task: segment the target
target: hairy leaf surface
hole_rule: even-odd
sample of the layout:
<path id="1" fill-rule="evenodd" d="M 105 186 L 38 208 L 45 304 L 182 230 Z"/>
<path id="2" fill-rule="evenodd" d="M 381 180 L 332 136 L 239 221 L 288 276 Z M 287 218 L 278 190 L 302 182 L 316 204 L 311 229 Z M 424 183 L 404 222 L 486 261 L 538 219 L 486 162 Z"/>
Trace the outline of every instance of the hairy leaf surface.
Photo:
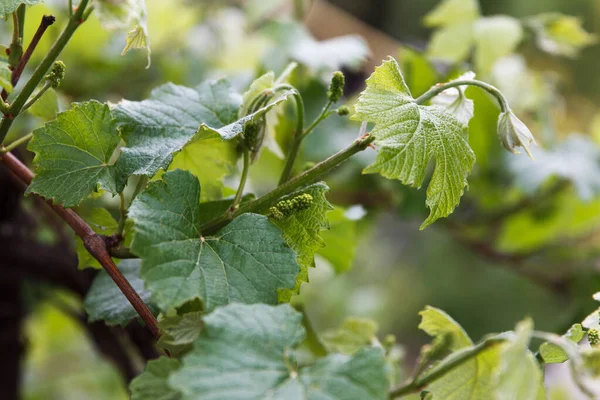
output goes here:
<path id="1" fill-rule="evenodd" d="M 0 18 L 6 19 L 11 14 L 16 11 L 18 7 L 22 4 L 29 6 L 31 6 L 41 2 L 43 0 L 0 0 Z"/>
<path id="2" fill-rule="evenodd" d="M 206 311 L 233 301 L 247 303 L 259 302 L 277 304 L 277 289 L 293 287 L 299 270 L 295 254 L 286 244 L 279 229 L 269 222 L 267 217 L 254 214 L 245 214 L 237 218 L 213 237 L 203 237 L 200 231 L 200 186 L 197 179 L 186 171 L 176 170 L 164 174 L 162 180 L 150 183 L 147 189 L 136 198 L 130 209 L 130 217 L 135 221 L 132 251 L 143 259 L 142 276 L 146 283 L 146 287 L 152 291 L 152 297 L 161 310 L 166 311 L 196 298 L 202 299 Z"/>
<path id="3" fill-rule="evenodd" d="M 302 399 L 323 398 L 350 399 L 387 399 L 388 382 L 386 378 L 383 354 L 379 349 L 362 349 L 353 356 L 333 354 L 321 359 L 313 365 L 297 369 L 292 361 L 294 348 L 305 338 L 305 332 L 301 322 L 303 316 L 286 304 L 275 307 L 261 304 L 251 305 L 231 304 L 216 310 L 205 318 L 205 328 L 194 345 L 194 350 L 184 358 L 182 368 L 173 374 L 169 382 L 171 386 L 181 391 L 184 399 L 201 399 L 238 400 L 263 398 L 268 399 Z"/>
<path id="4" fill-rule="evenodd" d="M 56 119 L 35 130 L 28 149 L 36 153 L 34 160 L 36 167 L 36 175 L 26 193 L 34 193 L 68 207 L 76 206 L 96 190 L 98 186 L 114 194 L 118 192 L 115 183 L 115 166 L 110 164 L 113 153 L 121 140 L 117 133 L 115 125 L 108 106 L 95 101 L 75 103 L 72 109 L 59 114 Z"/>
<path id="5" fill-rule="evenodd" d="M 435 167 L 428 187 L 426 204 L 430 209 L 430 215 L 422 225 L 421 230 L 440 218 L 448 216 L 458 204 L 467 184 L 467 178 L 475 161 L 475 156 L 468 143 L 466 127 L 452 115 L 439 106 L 421 106 L 416 103 L 405 83 L 398 65 L 395 59 L 391 58 L 379 67 L 367 81 L 367 88 L 361 95 L 356 107 L 356 115 L 352 118 L 375 123 L 375 127 L 372 133 L 375 137 L 378 154 L 375 162 L 365 169 L 364 173 L 379 173 L 386 178 L 399 180 L 408 186 L 420 187 L 424 181 L 428 164 L 432 158 L 435 159 Z"/>
<path id="6" fill-rule="evenodd" d="M 181 365 L 180 361 L 174 358 L 162 357 L 149 361 L 143 373 L 132 380 L 130 384 L 131 400 L 180 400 L 182 397 L 181 393 L 171 388 L 168 384 L 168 378 L 171 373 L 179 369 Z"/>

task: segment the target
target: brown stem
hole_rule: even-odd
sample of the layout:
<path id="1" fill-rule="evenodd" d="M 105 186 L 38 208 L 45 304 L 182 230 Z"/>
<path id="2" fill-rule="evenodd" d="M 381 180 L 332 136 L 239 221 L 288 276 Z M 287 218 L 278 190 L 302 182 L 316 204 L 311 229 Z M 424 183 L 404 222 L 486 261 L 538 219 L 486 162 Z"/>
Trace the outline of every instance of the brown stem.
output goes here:
<path id="1" fill-rule="evenodd" d="M 52 15 L 44 15 L 37 30 L 32 39 L 25 52 L 21 58 L 19 63 L 16 69 L 12 73 L 11 82 L 13 86 L 16 86 L 25 67 L 30 59 L 32 54 L 46 30 L 47 28 L 55 22 L 55 17 Z"/>
<path id="2" fill-rule="evenodd" d="M 98 260 L 103 267 L 140 316 L 154 336 L 158 338 L 160 334 L 157 321 L 143 301 L 128 281 L 117 268 L 112 259 L 109 253 L 106 242 L 103 237 L 94 232 L 90 226 L 76 213 L 59 205 L 55 205 L 48 202 L 56 213 L 68 224 L 83 241 L 84 245 L 93 257 Z M 29 185 L 33 178 L 33 172 L 11 153 L 0 154 L 0 159 L 8 169 L 16 175 L 21 180 Z"/>

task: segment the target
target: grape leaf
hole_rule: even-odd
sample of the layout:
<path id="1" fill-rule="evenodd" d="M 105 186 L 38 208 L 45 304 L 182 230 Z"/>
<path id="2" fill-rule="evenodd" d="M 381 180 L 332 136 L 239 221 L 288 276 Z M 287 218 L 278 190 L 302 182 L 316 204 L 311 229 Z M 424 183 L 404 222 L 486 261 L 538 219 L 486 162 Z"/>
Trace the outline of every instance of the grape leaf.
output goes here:
<path id="1" fill-rule="evenodd" d="M 123 50 L 122 55 L 131 49 L 145 49 L 147 54 L 147 69 L 151 65 L 151 51 L 147 25 L 147 12 L 145 0 L 124 0 L 116 2 L 109 0 L 100 0 L 97 4 L 98 9 L 97 14 L 100 21 L 106 29 L 131 29 L 126 38 L 126 44 Z"/>
<path id="2" fill-rule="evenodd" d="M 95 232 L 101 235 L 111 235 L 116 231 L 118 224 L 107 209 L 101 208 L 94 208 L 90 209 L 77 210 L 79 214 Z M 76 251 L 78 258 L 78 268 L 81 269 L 88 267 L 99 269 L 103 268 L 101 264 L 93 257 L 85 247 L 82 240 L 79 236 L 75 236 Z M 117 264 L 121 261 L 118 259 L 114 259 L 115 263 Z"/>
<path id="3" fill-rule="evenodd" d="M 451 340 L 449 346 L 450 350 L 455 351 L 473 345 L 472 341 L 461 326 L 452 318 L 442 310 L 429 306 L 428 306 L 418 314 L 423 318 L 418 328 L 426 332 L 429 336 L 435 337 L 446 334 L 451 336 Z"/>
<path id="4" fill-rule="evenodd" d="M 262 304 L 249 305 L 231 304 L 219 308 L 205 318 L 205 328 L 194 345 L 194 350 L 183 358 L 182 368 L 171 376 L 169 382 L 172 387 L 182 391 L 184 399 L 201 399 L 238 400 L 263 398 L 296 400 L 317 398 L 346 399 L 386 399 L 388 386 L 383 355 L 380 349 L 363 349 L 351 357 L 339 354 L 333 354 L 319 360 L 313 365 L 296 370 L 292 361 L 293 351 L 306 336 L 301 323 L 303 316 L 286 304 L 275 307 Z"/>
<path id="5" fill-rule="evenodd" d="M 0 18 L 6 19 L 11 14 L 16 11 L 18 7 L 22 4 L 29 6 L 31 6 L 41 2 L 43 0 L 0 0 Z"/>
<path id="6" fill-rule="evenodd" d="M 279 220 L 271 219 L 272 223 L 282 230 L 285 242 L 298 254 L 297 259 L 300 270 L 294 288 L 280 291 L 279 296 L 279 301 L 289 301 L 293 295 L 299 293 L 300 287 L 303 282 L 308 282 L 308 267 L 315 267 L 314 260 L 314 256 L 317 251 L 325 246 L 325 243 L 319 234 L 323 230 L 329 229 L 326 213 L 332 209 L 332 207 L 325 197 L 325 193 L 330 191 L 326 184 L 321 182 L 321 183 L 314 184 L 283 197 L 282 200 L 289 199 L 304 193 L 310 194 L 313 198 L 313 202 L 309 208 L 295 212 L 291 215 L 285 218 Z"/>
<path id="7" fill-rule="evenodd" d="M 539 351 L 545 363 L 561 363 L 565 361 L 569 358 L 567 354 L 561 347 L 556 345 L 552 343 L 543 343 L 540 347 Z M 584 338 L 585 334 L 581 324 L 574 324 L 563 337 L 571 341 L 576 344 L 580 342 Z"/>
<path id="8" fill-rule="evenodd" d="M 474 40 L 476 48 L 474 60 L 477 71 L 481 74 L 485 76 L 490 73 L 496 61 L 514 52 L 521 41 L 523 37 L 523 29 L 520 22 L 514 18 L 506 16 L 492 16 L 494 17 L 481 18 L 474 23 Z"/>
<path id="9" fill-rule="evenodd" d="M 201 201 L 205 201 L 214 200 L 222 198 L 224 186 L 222 180 L 227 176 L 233 173 L 237 158 L 236 143 L 232 141 L 224 141 L 219 138 L 209 138 L 203 140 L 193 141 L 189 143 L 174 157 L 172 162 L 169 167 L 169 170 L 182 169 L 190 172 L 199 179 L 202 188 L 201 197 Z"/>
<path id="10" fill-rule="evenodd" d="M 514 175 L 517 186 L 526 192 L 532 194 L 552 177 L 559 177 L 571 181 L 576 189 L 580 199 L 591 201 L 600 191 L 600 150 L 592 141 L 580 135 L 573 134 L 569 136 L 552 150 L 537 149 L 533 151 L 536 161 L 523 157 L 511 157 L 508 164 L 510 170 Z"/>
<path id="11" fill-rule="evenodd" d="M 137 312 L 125 297 L 107 273 L 103 270 L 98 273 L 93 282 L 88 292 L 84 302 L 84 306 L 91 322 L 103 320 L 110 326 L 119 325 L 123 326 L 127 325 L 130 321 L 138 316 Z M 140 260 L 123 260 L 118 267 L 145 303 L 150 305 L 151 309 L 155 309 L 153 305 L 149 304 L 151 295 L 149 290 L 144 290 L 144 282 L 139 278 L 140 268 Z"/>
<path id="12" fill-rule="evenodd" d="M 143 373 L 132 380 L 130 384 L 131 400 L 180 400 L 182 397 L 181 393 L 169 387 L 168 382 L 169 375 L 180 368 L 181 362 L 174 358 L 162 357 L 149 361 Z"/>
<path id="13" fill-rule="evenodd" d="M 286 244 L 281 236 L 281 231 L 264 216 L 253 214 L 245 214 L 237 218 L 224 228 L 215 237 L 202 237 L 200 230 L 199 213 L 200 186 L 198 180 L 188 172 L 180 170 L 164 173 L 161 181 L 151 182 L 143 193 L 137 196 L 130 209 L 129 215 L 135 221 L 132 251 L 143 259 L 141 276 L 152 293 L 152 299 L 163 312 L 199 297 L 203 301 L 205 310 L 210 311 L 216 307 L 234 301 L 248 303 L 258 302 L 277 303 L 277 289 L 293 287 L 299 270 L 295 254 Z"/>
<path id="14" fill-rule="evenodd" d="M 347 318 L 344 322 L 341 328 L 324 332 L 321 336 L 321 340 L 330 351 L 351 355 L 355 353 L 365 346 L 369 346 L 376 337 L 378 329 L 378 324 L 374 321 L 366 319 L 356 318 Z"/>
<path id="15" fill-rule="evenodd" d="M 542 373 L 539 366 L 532 353 L 528 350 L 528 346 L 533 329 L 533 325 L 532 321 L 528 319 L 517 324 L 515 331 L 515 338 L 509 341 L 501 347 L 500 358 L 500 363 L 494 376 L 495 386 L 495 399 L 500 400 L 536 400 L 540 393 L 540 387 L 543 391 L 542 378 Z"/>
<path id="16" fill-rule="evenodd" d="M 203 327 L 202 317 L 204 313 L 198 312 L 190 312 L 179 315 L 167 317 L 163 319 L 158 323 L 162 334 L 157 343 L 157 345 L 170 351 L 172 355 L 179 356 L 191 350 L 191 345 L 199 336 Z"/>
<path id="17" fill-rule="evenodd" d="M 478 0 L 442 0 L 436 8 L 429 12 L 424 18 L 425 25 L 429 27 L 437 27 L 472 21 L 477 19 L 481 16 Z"/>
<path id="18" fill-rule="evenodd" d="M 318 250 L 318 254 L 326 259 L 331 265 L 336 273 L 341 273 L 348 272 L 352 267 L 358 242 L 357 219 L 349 218 L 347 214 L 353 209 L 344 210 L 342 207 L 335 206 L 333 211 L 329 212 L 327 215 L 329 222 L 330 229 L 321 233 L 322 238 L 326 244 L 326 246 Z"/>
<path id="19" fill-rule="evenodd" d="M 434 32 L 427 48 L 427 56 L 435 60 L 453 63 L 457 63 L 467 59 L 471 52 L 474 39 L 473 23 L 460 23 L 442 27 Z"/>
<path id="20" fill-rule="evenodd" d="M 9 67 L 8 60 L 6 59 L 0 59 L 0 86 L 4 89 L 9 93 L 11 93 L 13 89 L 12 83 L 11 82 L 12 72 Z M 2 46 L 4 51 L 6 51 L 6 47 Z"/>
<path id="21" fill-rule="evenodd" d="M 438 219 L 449 215 L 458 204 L 467 184 L 467 178 L 475 162 L 475 156 L 468 143 L 466 127 L 440 106 L 421 106 L 416 103 L 404 81 L 397 62 L 392 57 L 377 68 L 367 81 L 367 89 L 363 91 L 355 107 L 356 113 L 352 119 L 376 123 L 372 133 L 376 139 L 375 143 L 379 150 L 375 162 L 365 169 L 364 173 L 379 173 L 386 178 L 399 180 L 406 185 L 420 187 L 424 180 L 430 158 L 435 158 L 435 166 L 431 180 L 428 186 L 426 203 L 430 210 L 430 215 L 420 227 L 423 229 Z"/>
<path id="22" fill-rule="evenodd" d="M 577 57 L 580 51 L 584 48 L 597 43 L 598 39 L 596 35 L 586 32 L 582 26 L 583 21 L 579 18 L 558 13 L 544 13 L 529 19 L 528 23 L 533 29 L 536 35 L 536 41 L 539 48 L 548 53 L 573 58 Z"/>
<path id="23" fill-rule="evenodd" d="M 36 167 L 36 174 L 26 193 L 35 193 L 67 207 L 76 206 L 96 190 L 98 186 L 114 194 L 118 193 L 115 183 L 115 166 L 110 164 L 111 158 L 121 139 L 117 134 L 115 124 L 108 106 L 95 101 L 75 103 L 72 109 L 59 114 L 56 119 L 35 130 L 28 149 L 36 153 L 34 160 Z"/>
<path id="24" fill-rule="evenodd" d="M 166 169 L 171 162 L 174 154 L 180 151 L 198 131 L 200 125 L 204 123 L 211 126 L 220 127 L 235 121 L 241 101 L 239 94 L 234 91 L 226 80 L 206 82 L 194 89 L 172 84 L 165 84 L 153 90 L 149 99 L 138 102 L 123 100 L 114 107 L 114 114 L 127 145 L 122 148 L 122 153 L 117 163 L 117 167 L 124 178 L 132 174 L 152 176 L 160 169 Z M 124 186 L 125 182 L 119 182 Z"/>
<path id="25" fill-rule="evenodd" d="M 29 113 L 46 121 L 49 121 L 54 119 L 59 110 L 59 106 L 58 97 L 56 91 L 52 89 L 48 89 L 32 106 L 27 109 Z"/>

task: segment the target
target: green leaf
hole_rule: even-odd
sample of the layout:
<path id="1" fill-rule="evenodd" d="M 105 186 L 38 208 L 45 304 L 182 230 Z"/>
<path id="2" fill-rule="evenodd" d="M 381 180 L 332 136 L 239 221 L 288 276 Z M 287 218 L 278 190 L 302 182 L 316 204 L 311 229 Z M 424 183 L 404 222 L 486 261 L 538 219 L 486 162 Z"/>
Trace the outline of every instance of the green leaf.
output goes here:
<path id="1" fill-rule="evenodd" d="M 201 197 L 201 201 L 206 201 L 219 199 L 223 197 L 223 192 L 224 186 L 222 182 L 225 177 L 232 174 L 234 170 L 238 155 L 236 149 L 236 143 L 232 141 L 224 141 L 219 138 L 210 138 L 202 140 L 194 141 L 186 145 L 174 158 L 168 170 L 182 169 L 190 172 L 199 179 L 202 188 Z"/>
<path id="2" fill-rule="evenodd" d="M 438 74 L 434 66 L 424 54 L 409 48 L 402 48 L 400 52 L 400 58 L 402 71 L 404 71 L 404 77 L 408 87 L 415 96 L 419 96 L 423 94 L 427 91 L 434 85 L 439 82 Z"/>
<path id="3" fill-rule="evenodd" d="M 500 363 L 497 371 L 494 377 L 495 385 L 495 399 L 500 400 L 536 400 L 542 387 L 542 373 L 538 364 L 533 354 L 529 351 L 528 346 L 533 330 L 533 322 L 529 319 L 519 323 L 516 327 L 515 332 L 515 338 L 509 341 L 501 347 L 500 358 Z"/>
<path id="4" fill-rule="evenodd" d="M 0 59 L 0 86 L 8 92 L 8 93 L 12 93 L 13 87 L 11 81 L 12 76 L 12 72 L 9 67 L 8 61 L 4 59 Z M 0 50 L 7 50 L 5 49 L 0 48 Z"/>
<path id="5" fill-rule="evenodd" d="M 132 251 L 143 259 L 141 275 L 152 294 L 152 298 L 163 312 L 196 298 L 202 299 L 206 312 L 233 301 L 248 303 L 260 302 L 277 304 L 277 289 L 293 287 L 298 271 L 295 254 L 286 244 L 281 236 L 281 231 L 264 216 L 253 214 L 245 214 L 237 218 L 224 228 L 215 237 L 203 237 L 200 231 L 199 211 L 200 187 L 197 179 L 187 171 L 175 170 L 164 174 L 161 181 L 151 182 L 143 193 L 137 196 L 130 209 L 129 215 L 135 221 Z"/>
<path id="6" fill-rule="evenodd" d="M 391 58 L 379 67 L 367 81 L 367 89 L 363 91 L 355 108 L 356 112 L 354 119 L 376 123 L 372 133 L 376 138 L 375 144 L 378 148 L 378 154 L 375 162 L 365 169 L 364 173 L 379 173 L 386 178 L 399 180 L 407 185 L 418 187 L 422 186 L 430 159 L 435 158 L 435 166 L 431 180 L 428 186 L 426 203 L 432 212 L 420 228 L 423 229 L 438 219 L 449 215 L 458 204 L 467 184 L 467 178 L 475 162 L 475 156 L 468 143 L 466 127 L 440 106 L 421 106 L 416 103 L 405 83 L 398 65 L 395 59 Z"/>
<path id="7" fill-rule="evenodd" d="M 451 339 L 449 347 L 452 351 L 455 351 L 473 345 L 472 341 L 464 330 L 455 320 L 442 310 L 429 306 L 428 306 L 418 314 L 423 318 L 418 328 L 424 331 L 430 336 L 435 337 L 442 335 L 450 335 Z"/>
<path id="8" fill-rule="evenodd" d="M 580 51 L 584 48 L 597 43 L 598 39 L 596 35 L 586 32 L 582 26 L 583 21 L 579 18 L 558 13 L 545 13 L 529 19 L 529 24 L 533 29 L 536 34 L 536 41 L 539 48 L 551 54 L 573 58 L 577 57 Z"/>
<path id="9" fill-rule="evenodd" d="M 476 48 L 475 55 L 475 65 L 478 73 L 485 76 L 490 73 L 493 66 L 500 58 L 507 56 L 513 53 L 523 38 L 523 29 L 520 22 L 514 18 L 506 16 L 495 16 L 478 19 L 474 25 L 474 39 Z"/>
<path id="10" fill-rule="evenodd" d="M 58 112 L 59 109 L 58 104 L 58 97 L 56 93 L 53 89 L 48 89 L 32 106 L 27 109 L 29 113 L 35 116 L 43 119 L 47 121 L 53 120 Z"/>
<path id="11" fill-rule="evenodd" d="M 123 100 L 114 109 L 115 116 L 127 145 L 121 149 L 122 153 L 116 165 L 121 175 L 120 186 L 124 186 L 127 177 L 132 174 L 138 175 L 153 176 L 161 169 L 166 169 L 172 161 L 173 154 L 179 152 L 194 137 L 203 123 L 215 127 L 222 127 L 231 123 L 237 119 L 238 110 L 241 104 L 241 96 L 235 92 L 226 80 L 206 82 L 194 89 L 168 83 L 153 90 L 149 99 L 138 102 Z"/>
<path id="12" fill-rule="evenodd" d="M 184 314 L 165 318 L 158 323 L 161 330 L 162 334 L 157 343 L 157 345 L 170 351 L 172 355 L 180 355 L 186 353 L 191 349 L 191 345 L 199 336 L 203 328 L 203 321 L 202 323 L 203 312 L 189 312 Z"/>
<path id="13" fill-rule="evenodd" d="M 371 320 L 358 318 L 347 318 L 344 322 L 341 328 L 324 332 L 321 338 L 326 347 L 331 351 L 351 355 L 355 353 L 365 346 L 369 346 L 376 337 L 378 326 L 376 322 Z"/>
<path id="14" fill-rule="evenodd" d="M 293 362 L 293 350 L 306 336 L 301 324 L 302 315 L 286 304 L 275 307 L 261 304 L 252 305 L 232 304 L 216 310 L 205 318 L 205 327 L 192 352 L 183 358 L 183 367 L 171 376 L 169 383 L 184 394 L 184 399 L 201 399 L 238 400 L 263 398 L 296 400 L 317 398 L 346 399 L 386 399 L 388 387 L 383 356 L 379 349 L 363 349 L 352 357 L 337 354 L 321 359 L 312 366 L 296 369 Z"/>
<path id="15" fill-rule="evenodd" d="M 327 217 L 327 212 L 333 208 L 324 196 L 329 190 L 326 184 L 321 182 L 314 184 L 285 196 L 281 200 L 292 198 L 305 193 L 310 194 L 313 198 L 313 202 L 309 208 L 295 212 L 291 215 L 285 218 L 279 220 L 271 219 L 271 222 L 279 228 L 283 233 L 283 237 L 285 241 L 297 254 L 297 260 L 300 270 L 294 288 L 280 291 L 279 296 L 280 301 L 289 301 L 293 295 L 299 293 L 300 287 L 303 282 L 308 282 L 308 267 L 314 267 L 314 256 L 317 251 L 326 245 L 318 233 L 329 228 Z"/>
<path id="16" fill-rule="evenodd" d="M 181 393 L 168 386 L 168 379 L 170 374 L 179 369 L 181 365 L 180 361 L 174 358 L 163 357 L 149 361 L 143 373 L 132 380 L 130 384 L 131 400 L 178 400 L 182 399 Z"/>
<path id="17" fill-rule="evenodd" d="M 148 61 L 147 67 L 149 67 L 151 62 L 151 55 L 150 42 L 147 25 L 147 12 L 145 0 L 122 0 L 117 2 L 109 0 L 99 0 L 96 5 L 98 9 L 97 14 L 102 25 L 107 29 L 131 29 L 127 35 L 126 42 L 122 55 L 131 49 L 146 49 Z"/>
<path id="18" fill-rule="evenodd" d="M 442 0 L 436 8 L 431 11 L 425 16 L 424 21 L 425 25 L 429 27 L 435 27 L 451 25 L 459 23 L 468 22 L 478 19 L 480 15 L 479 3 L 478 0 Z"/>
<path id="19" fill-rule="evenodd" d="M 350 271 L 353 263 L 358 242 L 357 220 L 353 218 L 349 218 L 347 214 L 353 209 L 346 210 L 336 206 L 333 211 L 327 214 L 330 229 L 322 232 L 321 236 L 326 245 L 325 247 L 318 250 L 318 254 L 330 262 L 336 273 L 344 273 Z"/>
<path id="20" fill-rule="evenodd" d="M 471 52 L 474 41 L 474 34 L 473 25 L 470 21 L 466 23 L 460 23 L 447 26 L 435 31 L 432 36 L 427 48 L 427 56 L 433 59 L 452 63 L 456 63 L 467 59 Z"/>
<path id="21" fill-rule="evenodd" d="M 600 193 L 600 149 L 590 140 L 582 135 L 572 134 L 552 150 L 536 149 L 531 152 L 535 155 L 535 162 L 525 157 L 512 157 L 508 163 L 509 169 L 515 177 L 516 185 L 525 192 L 533 194 L 552 177 L 562 178 L 572 182 L 580 198 L 587 201 L 591 200 Z"/>
<path id="22" fill-rule="evenodd" d="M 447 89 L 432 99 L 431 104 L 438 105 L 444 107 L 446 111 L 454 115 L 459 121 L 467 126 L 474 115 L 474 102 L 465 95 L 466 86 L 456 87 Z M 461 80 L 471 80 L 475 78 L 475 73 L 471 72 L 467 72 L 452 81 Z"/>
<path id="23" fill-rule="evenodd" d="M 99 234 L 108 236 L 113 234 L 117 230 L 118 223 L 106 209 L 102 208 L 94 208 L 88 209 L 78 210 L 79 215 L 83 218 L 94 231 Z M 76 251 L 78 258 L 78 268 L 81 269 L 88 267 L 99 269 L 103 268 L 101 264 L 93 257 L 85 247 L 82 240 L 79 236 L 75 236 L 76 247 Z M 121 260 L 115 259 L 116 265 Z"/>
<path id="24" fill-rule="evenodd" d="M 252 82 L 249 88 L 243 95 L 243 101 L 241 109 L 240 107 L 239 117 L 242 117 L 248 114 L 250 110 L 250 107 L 253 101 L 266 90 L 272 88 L 275 84 L 275 75 L 273 71 L 269 71 Z"/>
<path id="25" fill-rule="evenodd" d="M 138 316 L 137 312 L 125 297 L 107 273 L 103 270 L 98 273 L 93 282 L 88 292 L 84 302 L 84 306 L 91 322 L 103 320 L 110 326 L 119 325 L 123 326 L 127 325 L 130 321 Z M 144 302 L 148 304 L 151 296 L 150 291 L 144 289 L 144 282 L 139 278 L 140 270 L 140 260 L 123 260 L 118 267 Z M 151 309 L 155 308 L 151 305 Z"/>
<path id="26" fill-rule="evenodd" d="M 540 347 L 539 351 L 545 363 L 549 364 L 552 363 L 561 363 L 568 360 L 568 356 L 564 350 L 560 347 L 554 344 L 550 343 L 543 343 Z M 584 338 L 585 334 L 581 324 L 574 324 L 563 337 L 571 341 L 576 344 L 580 342 Z"/>
<path id="27" fill-rule="evenodd" d="M 112 155 L 121 140 L 116 131 L 115 125 L 108 106 L 95 101 L 75 103 L 72 109 L 59 114 L 56 120 L 50 122 L 33 132 L 33 138 L 27 149 L 36 153 L 34 160 L 36 167 L 35 176 L 26 193 L 34 193 L 70 208 L 77 205 L 100 187 L 114 194 L 118 193 L 115 183 L 115 167 L 110 164 Z"/>
<path id="28" fill-rule="evenodd" d="M 16 11 L 18 7 L 22 4 L 29 6 L 31 6 L 41 2 L 43 0 L 0 0 L 0 18 L 6 19 L 11 14 Z"/>

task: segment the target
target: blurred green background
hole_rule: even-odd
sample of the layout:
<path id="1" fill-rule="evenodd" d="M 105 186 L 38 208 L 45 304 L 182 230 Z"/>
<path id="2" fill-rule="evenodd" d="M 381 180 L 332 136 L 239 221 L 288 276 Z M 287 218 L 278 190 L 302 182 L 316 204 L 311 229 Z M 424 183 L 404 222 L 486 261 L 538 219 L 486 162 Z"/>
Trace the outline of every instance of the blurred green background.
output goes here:
<path id="1" fill-rule="evenodd" d="M 497 113 L 486 97 L 474 92 L 478 114 L 471 126 L 471 142 L 479 160 L 467 193 L 455 215 L 421 232 L 418 227 L 426 214 L 424 193 L 378 177 L 360 175 L 361 168 L 372 158 L 373 153 L 360 157 L 327 179 L 332 190 L 330 201 L 344 209 L 352 208 L 358 220 L 332 223 L 333 254 L 324 254 L 310 273 L 310 280 L 294 303 L 305 308 L 317 331 L 335 328 L 349 315 L 377 320 L 382 336 L 391 332 L 406 349 L 408 364 L 428 338 L 418 330 L 419 311 L 429 304 L 443 309 L 459 321 L 474 339 L 491 332 L 509 330 L 524 316 L 532 316 L 538 329 L 561 333 L 596 307 L 590 297 L 600 286 L 598 266 L 600 202 L 597 198 L 580 200 L 570 184 L 560 188 L 560 195 L 544 197 L 546 186 L 532 194 L 514 187 L 514 176 L 509 173 L 506 158 L 493 133 Z M 152 88 L 169 81 L 194 87 L 205 79 L 227 76 L 241 91 L 266 68 L 280 69 L 288 62 L 281 36 L 261 27 L 280 14 L 260 14 L 260 9 L 245 8 L 260 17 L 246 18 L 242 2 L 177 0 L 169 1 L 147 0 L 153 65 L 146 70 L 146 55 L 139 51 L 120 56 L 125 32 L 105 32 L 94 15 L 83 25 L 61 58 L 67 65 L 67 76 L 60 89 L 62 109 L 70 102 L 91 99 L 116 102 L 123 98 L 138 100 L 145 98 Z M 78 324 L 45 300 L 34 305 L 26 326 L 28 351 L 23 384 L 25 399 L 126 399 L 126 387 L 113 367 L 98 355 Z M 525 42 L 520 49 L 532 69 L 557 82 L 555 90 L 560 93 L 546 111 L 553 115 L 551 123 L 539 117 L 539 110 L 527 110 L 536 137 L 541 138 L 542 146 L 558 143 L 574 131 L 591 138 L 598 134 L 596 114 L 600 98 L 600 46 L 590 46 L 575 59 L 546 56 Z M 439 1 L 435 0 L 336 0 L 332 2 L 412 49 L 424 49 L 431 31 L 420 21 Z M 585 30 L 600 34 L 600 0 L 480 0 L 483 15 L 504 14 L 520 18 L 544 12 L 558 11 L 583 18 Z M 359 133 L 356 124 L 333 118 L 322 125 L 306 144 L 302 162 L 318 161 L 340 148 Z M 59 26 L 65 21 L 66 1 L 49 0 L 29 10 L 25 42 L 30 38 L 42 13 L 55 13 L 57 22 L 43 39 L 31 62 L 36 62 L 60 32 Z M 306 99 L 308 118 L 317 115 L 323 104 L 326 85 L 318 74 L 295 77 Z M 251 185 L 259 194 L 272 186 L 282 162 L 266 150 L 251 175 Z M 520 202 L 524 199 L 536 203 L 493 222 L 479 223 L 477 219 Z M 339 273 L 330 264 L 332 256 L 346 258 L 355 253 L 349 272 Z M 354 90 L 347 98 L 351 103 L 368 71 L 353 71 L 348 76 Z M 465 64 L 451 67 L 440 65 L 433 67 L 441 80 L 465 68 Z M 39 119 L 20 120 L 19 132 L 28 132 L 40 123 Z M 408 54 L 401 45 L 393 55 L 406 63 Z M 516 97 L 524 95 L 517 86 Z M 60 294 L 72 303 L 68 294 Z"/>

